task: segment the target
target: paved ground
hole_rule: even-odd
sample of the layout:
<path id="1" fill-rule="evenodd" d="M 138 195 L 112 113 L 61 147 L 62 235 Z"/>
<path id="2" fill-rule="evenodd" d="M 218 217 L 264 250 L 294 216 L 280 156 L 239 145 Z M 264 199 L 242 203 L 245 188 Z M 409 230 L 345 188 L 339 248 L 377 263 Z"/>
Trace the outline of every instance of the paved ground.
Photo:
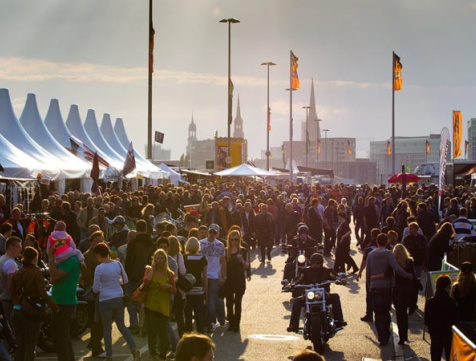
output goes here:
<path id="1" fill-rule="evenodd" d="M 290 312 L 290 294 L 281 292 L 280 282 L 286 256 L 281 254 L 280 249 L 274 249 L 272 263 L 259 263 L 256 253 L 252 253 L 252 263 L 253 275 L 243 300 L 243 315 L 240 335 L 228 332 L 223 328 L 218 328 L 212 336 L 217 346 L 216 361 L 249 360 L 271 361 L 282 360 L 291 360 L 294 353 L 311 346 L 310 342 L 304 340 L 300 335 L 286 333 Z M 325 352 L 326 361 L 341 360 L 361 360 L 367 358 L 377 360 L 429 360 L 429 344 L 423 340 L 422 325 L 423 296 L 419 300 L 420 310 L 410 317 L 409 344 L 403 347 L 397 345 L 398 337 L 386 347 L 379 347 L 376 338 L 374 325 L 360 321 L 360 317 L 365 313 L 365 280 L 355 281 L 355 276 L 348 276 L 348 286 L 332 286 L 332 291 L 340 294 L 345 318 L 348 323 L 347 327 L 330 340 Z M 129 352 L 120 334 L 114 328 L 114 360 L 129 360 Z M 86 333 L 82 338 L 74 341 L 74 347 L 78 360 L 94 360 L 86 348 L 88 336 Z M 149 359 L 145 338 L 135 337 L 137 343 L 143 352 L 145 361 Z M 55 355 L 38 352 L 38 360 L 56 360 Z M 352 254 L 357 263 L 360 264 L 361 254 L 353 250 Z"/>

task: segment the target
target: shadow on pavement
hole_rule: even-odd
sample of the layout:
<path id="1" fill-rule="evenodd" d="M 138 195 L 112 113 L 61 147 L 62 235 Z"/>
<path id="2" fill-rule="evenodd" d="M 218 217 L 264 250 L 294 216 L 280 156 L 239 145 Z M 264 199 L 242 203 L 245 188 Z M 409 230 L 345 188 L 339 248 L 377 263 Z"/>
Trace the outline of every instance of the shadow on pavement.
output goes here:
<path id="1" fill-rule="evenodd" d="M 271 276 L 275 274 L 277 270 L 273 268 L 272 263 L 268 261 L 269 262 L 264 263 L 260 263 L 258 267 L 256 269 L 252 270 L 252 274 L 255 275 L 259 276 L 262 278 L 266 278 Z"/>

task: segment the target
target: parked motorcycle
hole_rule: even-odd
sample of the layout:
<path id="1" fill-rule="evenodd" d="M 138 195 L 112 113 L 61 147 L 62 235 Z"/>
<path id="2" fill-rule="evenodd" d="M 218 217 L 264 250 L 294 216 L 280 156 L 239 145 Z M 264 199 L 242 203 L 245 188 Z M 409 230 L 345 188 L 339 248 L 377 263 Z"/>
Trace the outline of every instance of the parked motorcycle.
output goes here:
<path id="1" fill-rule="evenodd" d="M 324 354 L 324 347 L 330 338 L 334 337 L 336 333 L 343 328 L 336 325 L 333 314 L 332 305 L 326 303 L 326 291 L 324 286 L 331 283 L 345 285 L 346 281 L 343 279 L 334 281 L 326 281 L 320 284 L 302 285 L 289 285 L 290 291 L 300 291 L 304 293 L 305 303 L 305 307 L 303 333 L 303 338 L 312 342 L 314 350 L 320 354 Z"/>
<path id="2" fill-rule="evenodd" d="M 84 290 L 78 286 L 77 291 L 78 305 L 77 303 L 75 313 L 73 316 L 70 328 L 70 333 L 71 337 L 78 337 L 83 334 L 86 330 L 89 322 L 88 318 L 87 301 L 84 300 L 83 296 Z M 47 321 L 42 322 L 40 329 L 40 332 L 37 344 L 39 348 L 46 352 L 54 352 L 55 349 L 55 345 L 52 334 L 52 329 L 51 320 L 52 314 L 50 309 L 48 308 L 50 313 Z"/>

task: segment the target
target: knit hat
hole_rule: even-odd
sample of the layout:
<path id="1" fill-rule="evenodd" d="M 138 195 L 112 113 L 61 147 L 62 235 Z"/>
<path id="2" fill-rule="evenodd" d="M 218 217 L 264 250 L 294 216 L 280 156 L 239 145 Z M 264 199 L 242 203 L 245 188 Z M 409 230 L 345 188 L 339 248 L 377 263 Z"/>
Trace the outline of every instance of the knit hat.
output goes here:
<path id="1" fill-rule="evenodd" d="M 66 231 L 66 225 L 63 221 L 59 221 L 55 224 L 54 231 L 64 231 L 62 232 Z"/>

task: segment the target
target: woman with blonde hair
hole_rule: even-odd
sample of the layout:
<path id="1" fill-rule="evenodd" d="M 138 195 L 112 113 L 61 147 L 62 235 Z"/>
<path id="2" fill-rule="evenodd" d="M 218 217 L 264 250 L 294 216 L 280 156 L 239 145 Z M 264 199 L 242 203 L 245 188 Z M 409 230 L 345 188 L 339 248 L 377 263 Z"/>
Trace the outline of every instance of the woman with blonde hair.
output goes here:
<path id="1" fill-rule="evenodd" d="M 234 230 L 228 233 L 225 257 L 225 271 L 226 275 L 224 288 L 226 300 L 227 314 L 229 322 L 229 326 L 228 330 L 237 333 L 240 329 L 240 325 L 242 306 L 242 300 L 246 287 L 246 272 L 249 266 L 249 262 L 248 251 L 242 245 L 242 240 L 240 232 L 238 230 Z"/>
<path id="2" fill-rule="evenodd" d="M 451 292 L 451 297 L 456 301 L 458 310 L 459 320 L 458 327 L 471 341 L 476 342 L 476 334 L 474 325 L 476 314 L 475 310 L 476 298 L 476 283 L 475 276 L 471 262 L 463 262 L 458 275 L 457 281 L 453 286 Z"/>
<path id="3" fill-rule="evenodd" d="M 187 271 L 195 277 L 196 281 L 192 289 L 186 293 L 185 316 L 185 332 L 193 332 L 193 327 L 192 322 L 194 317 L 198 333 L 204 333 L 205 328 L 204 319 L 204 305 L 208 292 L 208 278 L 207 274 L 208 268 L 208 262 L 205 256 L 200 254 L 200 243 L 198 239 L 194 237 L 190 237 L 186 243 L 184 261 Z"/>
<path id="4" fill-rule="evenodd" d="M 168 239 L 169 243 L 168 250 L 168 255 L 174 259 L 177 264 L 178 268 L 178 275 L 184 276 L 187 272 L 186 267 L 184 263 L 184 258 L 182 252 L 182 248 L 181 244 L 176 236 L 169 236 Z M 178 333 L 180 339 L 183 335 L 184 331 L 184 315 L 185 297 L 185 293 L 179 289 L 177 293 L 174 297 L 173 310 L 177 324 Z"/>
<path id="5" fill-rule="evenodd" d="M 171 313 L 170 294 L 176 294 L 175 275 L 170 269 L 168 265 L 168 254 L 162 249 L 157 249 L 154 253 L 152 259 L 152 265 L 146 267 L 144 279 L 144 283 L 148 288 L 147 294 L 144 301 L 145 315 L 147 320 L 148 342 L 149 352 L 153 361 L 165 360 L 169 343 L 167 329 L 167 324 Z M 159 356 L 157 356 L 157 336 L 159 339 L 159 348 L 160 346 Z"/>
<path id="6" fill-rule="evenodd" d="M 400 340 L 397 344 L 402 345 L 408 340 L 408 310 L 411 305 L 411 301 L 413 289 L 413 281 L 403 277 L 396 273 L 395 274 L 395 285 L 393 291 L 393 301 L 396 312 L 398 331 Z M 413 275 L 413 279 L 416 279 L 415 274 L 414 263 L 407 249 L 401 244 L 397 244 L 392 250 L 397 262 L 404 270 Z"/>

